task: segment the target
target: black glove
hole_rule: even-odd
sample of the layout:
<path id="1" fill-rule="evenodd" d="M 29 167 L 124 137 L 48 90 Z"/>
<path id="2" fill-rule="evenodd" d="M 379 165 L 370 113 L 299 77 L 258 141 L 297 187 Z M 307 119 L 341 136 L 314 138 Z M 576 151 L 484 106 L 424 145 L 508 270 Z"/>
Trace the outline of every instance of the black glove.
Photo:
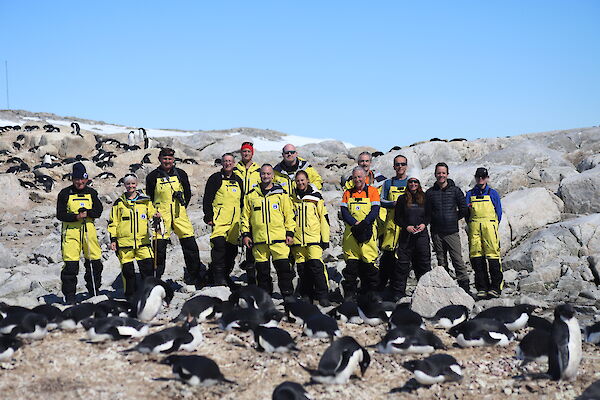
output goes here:
<path id="1" fill-rule="evenodd" d="M 181 205 L 186 206 L 186 204 L 183 192 L 179 191 L 175 191 L 172 196 L 173 198 L 173 200 L 177 200 Z"/>
<path id="2" fill-rule="evenodd" d="M 322 249 L 325 250 L 329 248 L 329 243 L 327 242 L 322 242 L 319 244 Z"/>
<path id="3" fill-rule="evenodd" d="M 372 230 L 372 225 L 368 223 L 365 223 L 365 221 L 361 221 L 358 225 L 351 226 L 351 232 L 355 239 L 359 243 L 363 243 L 368 242 L 371 238 L 373 233 Z"/>

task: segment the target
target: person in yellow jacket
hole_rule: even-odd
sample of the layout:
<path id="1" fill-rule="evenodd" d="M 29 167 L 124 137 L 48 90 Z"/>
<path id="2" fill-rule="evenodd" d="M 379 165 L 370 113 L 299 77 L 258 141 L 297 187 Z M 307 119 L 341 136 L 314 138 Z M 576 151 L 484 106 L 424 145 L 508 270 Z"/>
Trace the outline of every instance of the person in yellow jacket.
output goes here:
<path id="1" fill-rule="evenodd" d="M 480 300 L 499 297 L 503 288 L 503 274 L 500 257 L 500 247 L 498 231 L 498 226 L 502 216 L 502 208 L 499 194 L 488 185 L 489 177 L 487 168 L 481 167 L 475 171 L 476 186 L 467 192 L 465 199 L 469 212 L 467 220 L 468 224 L 468 233 L 470 260 L 475 276 L 476 299 Z"/>
<path id="2" fill-rule="evenodd" d="M 357 291 L 357 278 L 360 278 L 362 294 L 377 290 L 378 283 L 378 270 L 375 264 L 378 252 L 376 228 L 374 224 L 380 209 L 380 196 L 377 189 L 365 184 L 365 170 L 360 167 L 354 167 L 352 174 L 354 187 L 344 192 L 341 204 L 341 213 L 345 226 L 342 241 L 342 246 L 346 267 L 342 272 L 344 278 L 342 285 L 345 300 L 355 299 Z"/>
<path id="3" fill-rule="evenodd" d="M 108 228 L 111 242 L 111 250 L 116 251 L 122 267 L 122 277 L 125 297 L 129 299 L 136 293 L 137 287 L 134 261 L 137 261 L 142 281 L 147 277 L 154 275 L 153 254 L 149 224 L 153 218 L 160 218 L 160 214 L 156 212 L 149 196 L 145 195 L 142 191 L 137 189 L 138 179 L 135 174 L 129 173 L 122 179 L 126 190 L 124 194 L 114 202 L 111 211 Z"/>
<path id="4" fill-rule="evenodd" d="M 261 168 L 261 184 L 252 190 L 245 196 L 240 228 L 244 247 L 251 248 L 256 262 L 257 277 L 258 285 L 269 293 L 273 291 L 269 260 L 272 259 L 278 278 L 279 289 L 284 299 L 290 297 L 294 290 L 292 280 L 294 275 L 288 259 L 289 253 L 289 246 L 293 244 L 294 231 L 296 226 L 292 204 L 288 193 L 284 191 L 281 185 L 273 183 L 273 167 L 269 164 L 264 164 Z"/>
<path id="5" fill-rule="evenodd" d="M 299 157 L 295 146 L 291 144 L 286 144 L 283 148 L 282 152 L 283 160 L 274 167 L 275 175 L 274 182 L 279 183 L 290 196 L 293 196 L 293 191 L 295 187 L 295 175 L 298 171 L 302 170 L 306 171 L 310 181 L 318 190 L 322 189 L 323 180 L 315 168 L 311 166 L 307 160 Z"/>
<path id="6" fill-rule="evenodd" d="M 389 281 L 392 291 L 401 284 L 397 281 L 399 265 L 396 251 L 399 241 L 401 229 L 394 221 L 395 215 L 395 208 L 397 199 L 406 192 L 408 178 L 407 173 L 407 158 L 402 155 L 397 155 L 393 161 L 393 167 L 396 173 L 394 177 L 384 181 L 380 191 L 382 209 L 386 209 L 385 218 L 381 226 L 380 245 L 382 251 L 382 255 L 380 259 L 380 276 L 379 289 L 383 292 Z"/>
<path id="7" fill-rule="evenodd" d="M 294 256 L 299 277 L 298 288 L 300 295 L 308 297 L 312 300 L 318 300 L 321 306 L 326 307 L 330 305 L 328 297 L 328 281 L 327 272 L 322 260 L 323 250 L 329 247 L 330 229 L 326 207 L 322 195 L 310 185 L 308 174 L 304 171 L 297 171 L 295 178 L 295 190 L 292 199 L 296 223 L 294 242 L 291 249 Z"/>
<path id="8" fill-rule="evenodd" d="M 89 180 L 85 167 L 80 161 L 73 165 L 72 176 L 72 184 L 59 192 L 57 200 L 57 219 L 62 220 L 61 248 L 64 264 L 61 274 L 62 290 L 66 304 L 72 304 L 76 303 L 76 290 L 80 256 L 83 250 L 84 260 L 86 288 L 91 296 L 97 295 L 100 289 L 102 268 L 101 251 L 93 221 L 101 216 L 103 208 L 98 196 L 97 191 L 87 186 Z"/>
<path id="9" fill-rule="evenodd" d="M 253 161 L 254 149 L 252 142 L 243 142 L 240 149 L 241 159 L 236 165 L 234 169 L 234 174 L 238 176 L 243 182 L 244 195 L 248 195 L 249 191 L 258 186 L 261 182 L 260 175 L 260 165 Z M 256 285 L 256 275 L 255 262 L 251 251 L 245 251 L 246 255 L 246 260 L 241 264 L 241 268 L 246 271 L 246 280 L 248 284 Z"/>
<path id="10" fill-rule="evenodd" d="M 189 180 L 185 171 L 175 166 L 174 150 L 169 148 L 162 148 L 159 153 L 160 166 L 149 173 L 146 179 L 146 191 L 164 221 L 165 233 L 157 238 L 157 266 L 156 277 L 160 278 L 164 272 L 166 259 L 166 249 L 171 233 L 174 232 L 179 238 L 183 253 L 185 265 L 184 276 L 184 283 L 201 287 L 204 283 L 206 272 L 206 268 L 200 259 L 199 250 L 195 237 L 194 229 L 188 216 L 186 210 L 192 195 Z"/>
<path id="11" fill-rule="evenodd" d="M 207 180 L 203 199 L 204 221 L 213 228 L 210 236 L 211 248 L 211 263 L 209 267 L 209 280 L 216 286 L 234 285 L 230 275 L 234 267 L 235 259 L 238 253 L 239 227 L 243 197 L 243 182 L 233 171 L 235 162 L 233 154 L 225 153 L 221 158 L 222 170 L 213 174 Z"/>

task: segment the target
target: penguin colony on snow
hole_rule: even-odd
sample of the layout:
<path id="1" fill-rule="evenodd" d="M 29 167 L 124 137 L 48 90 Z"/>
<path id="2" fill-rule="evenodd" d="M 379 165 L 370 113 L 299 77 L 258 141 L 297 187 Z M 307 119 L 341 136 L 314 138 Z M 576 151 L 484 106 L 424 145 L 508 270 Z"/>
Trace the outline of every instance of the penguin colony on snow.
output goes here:
<path id="1" fill-rule="evenodd" d="M 319 307 L 299 299 L 283 303 L 283 309 L 277 307 L 269 294 L 255 286 L 237 287 L 227 300 L 200 294 L 190 298 L 183 304 L 178 315 L 166 326 L 154 322 L 164 306 L 169 306 L 174 294 L 172 287 L 160 279 L 148 277 L 132 302 L 110 299 L 95 303 L 86 302 L 61 310 L 53 305 L 41 305 L 32 309 L 0 303 L 0 361 L 10 360 L 18 349 L 29 342 L 42 339 L 52 330 L 83 331 L 89 343 L 124 340 L 128 343 L 120 350 L 124 357 L 131 352 L 168 355 L 159 362 L 171 366 L 174 378 L 193 386 L 206 386 L 220 384 L 236 386 L 235 382 L 224 376 L 216 362 L 206 356 L 185 354 L 203 350 L 202 324 L 216 324 L 224 331 L 250 332 L 257 352 L 276 353 L 300 352 L 294 337 L 278 326 L 282 320 L 302 326 L 304 337 L 327 339 L 331 343 L 321 356 L 317 365 L 300 365 L 310 376 L 309 384 L 347 384 L 356 373 L 364 376 L 371 362 L 370 348 L 382 354 L 422 355 L 403 363 L 403 367 L 412 372 L 413 377 L 402 386 L 391 388 L 390 393 L 410 392 L 420 387 L 463 380 L 463 365 L 452 356 L 443 352 L 448 349 L 437 335 L 425 326 L 448 330 L 459 348 L 479 346 L 508 346 L 523 329 L 532 328 L 521 340 L 516 349 L 516 358 L 522 360 L 521 368 L 532 362 L 549 365 L 545 377 L 555 380 L 575 380 L 582 357 L 582 340 L 600 345 L 600 323 L 584 327 L 583 335 L 571 304 L 560 305 L 555 308 L 552 322 L 533 314 L 537 307 L 525 304 L 508 307 L 501 306 L 489 308 L 472 317 L 465 306 L 452 305 L 441 308 L 433 318 L 424 318 L 404 304 L 386 302 L 371 296 L 359 297 L 356 303 L 346 302 L 324 313 Z M 370 345 L 360 344 L 354 337 L 341 335 L 339 324 L 387 325 L 388 330 L 379 343 Z M 300 383 L 285 381 L 273 389 L 273 399 L 296 399 L 311 398 Z M 586 393 L 592 393 L 599 388 L 597 383 L 588 388 Z M 151 327 L 162 327 L 151 333 Z"/>
<path id="2" fill-rule="evenodd" d="M 575 380 L 582 357 L 582 341 L 600 345 L 600 322 L 580 329 L 573 306 L 566 304 L 556 307 L 552 322 L 533 314 L 536 307 L 524 304 L 511 307 L 491 307 L 472 317 L 466 306 L 452 305 L 442 308 L 431 318 L 424 318 L 404 304 L 391 303 L 369 295 L 359 296 L 356 302 L 345 302 L 325 313 L 318 306 L 301 301 L 289 302 L 278 308 L 268 294 L 255 286 L 242 287 L 234 291 L 227 301 L 204 295 L 193 296 L 184 303 L 178 315 L 169 324 L 152 333 L 157 315 L 174 297 L 173 289 L 168 283 L 149 277 L 140 289 L 135 303 L 111 299 L 94 304 L 85 302 L 62 310 L 52 305 L 41 305 L 32 309 L 0 303 L 0 362 L 11 360 L 16 352 L 29 342 L 42 339 L 52 330 L 83 331 L 87 340 L 92 343 L 114 340 L 126 340 L 128 344 L 121 349 L 124 357 L 131 352 L 168 355 L 160 362 L 171 367 L 174 377 L 190 385 L 237 384 L 224 376 L 216 362 L 205 356 L 184 354 L 202 350 L 204 324 L 215 324 L 224 331 L 250 332 L 256 351 L 268 353 L 295 353 L 301 351 L 290 333 L 278 326 L 282 320 L 301 326 L 303 337 L 328 340 L 331 344 L 323 353 L 317 365 L 300 365 L 310 376 L 310 384 L 346 384 L 355 373 L 365 374 L 371 362 L 370 350 L 385 354 L 421 355 L 421 358 L 404 362 L 403 367 L 412 372 L 414 378 L 389 392 L 410 392 L 419 387 L 462 380 L 464 367 L 452 356 L 443 352 L 448 349 L 434 331 L 426 329 L 428 325 L 437 329 L 447 330 L 459 348 L 479 346 L 506 346 L 522 336 L 516 349 L 516 358 L 522 360 L 521 369 L 530 363 L 547 364 L 546 377 L 556 380 Z M 40 168 L 52 168 L 88 159 L 79 155 L 61 160 L 49 154 L 44 155 L 40 164 L 32 167 L 4 149 L 1 154 L 10 157 L 3 162 L 10 165 L 5 173 L 33 173 L 33 181 L 19 179 L 21 186 L 30 189 L 42 188 L 48 193 L 55 183 L 53 178 L 40 172 Z M 127 144 L 111 138 L 96 137 L 96 153 L 91 160 L 102 170 L 112 167 L 118 151 L 137 150 L 140 138 L 144 139 L 146 149 L 148 138 L 144 128 L 129 133 Z M 367 345 L 350 336 L 343 336 L 340 324 L 361 324 L 368 327 L 386 324 L 388 330 L 378 343 Z M 300 383 L 284 381 L 273 389 L 273 399 L 310 399 L 307 391 Z M 0 133 L 12 131 L 32 132 L 43 128 L 46 132 L 60 132 L 60 128 L 47 124 L 41 128 L 36 125 L 0 127 Z M 600 382 L 595 382 L 581 394 L 580 399 L 600 398 Z M 148 153 L 137 163 L 130 164 L 129 169 L 132 173 L 152 162 Z M 19 152 L 25 144 L 25 135 L 19 134 L 12 145 Z M 79 124 L 73 121 L 71 134 L 82 136 Z M 95 178 L 116 178 L 112 172 L 104 171 Z M 197 164 L 194 159 L 177 159 L 180 163 Z M 325 168 L 337 168 L 342 166 L 331 164 Z M 113 146 L 114 150 L 106 150 L 103 146 Z M 70 179 L 70 174 L 65 174 L 62 179 Z"/>

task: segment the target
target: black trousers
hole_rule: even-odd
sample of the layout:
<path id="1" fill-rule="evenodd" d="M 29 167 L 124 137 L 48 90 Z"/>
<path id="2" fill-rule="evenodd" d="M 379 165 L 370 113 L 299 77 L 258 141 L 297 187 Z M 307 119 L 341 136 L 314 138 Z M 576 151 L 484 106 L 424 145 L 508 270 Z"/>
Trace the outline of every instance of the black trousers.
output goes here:
<path id="1" fill-rule="evenodd" d="M 503 285 L 503 273 L 499 259 L 487 259 L 483 257 L 470 258 L 472 268 L 473 268 L 475 275 L 475 287 L 477 292 L 486 292 L 490 290 L 494 290 L 500 293 Z"/>
<path id="2" fill-rule="evenodd" d="M 383 250 L 379 263 L 379 281 L 378 290 L 383 291 L 389 282 L 391 284 L 398 272 L 399 265 L 398 264 L 398 259 L 394 251 Z"/>
<path id="3" fill-rule="evenodd" d="M 84 279 L 86 283 L 86 287 L 90 295 L 94 296 L 99 293 L 101 284 L 101 276 L 103 268 L 101 260 L 91 260 L 85 259 L 84 264 L 85 270 Z M 79 261 L 67 261 L 61 272 L 62 291 L 65 297 L 74 298 L 76 293 L 77 281 L 77 276 L 79 272 Z"/>
<path id="4" fill-rule="evenodd" d="M 346 261 L 346 266 L 342 272 L 344 279 L 342 282 L 342 286 L 344 289 L 345 298 L 350 298 L 355 296 L 357 292 L 357 288 L 358 284 L 357 279 L 360 279 L 360 292 L 365 293 L 377 290 L 379 279 L 379 272 L 373 263 L 367 263 L 360 260 L 350 259 Z"/>
<path id="5" fill-rule="evenodd" d="M 397 252 L 398 256 L 398 271 L 393 280 L 391 285 L 393 291 L 401 294 L 405 294 L 407 280 L 411 267 L 414 270 L 417 281 L 426 273 L 431 270 L 431 251 L 429 234 L 425 231 L 415 234 L 411 234 L 403 229 L 400 236 Z"/>
<path id="6" fill-rule="evenodd" d="M 187 284 L 197 284 L 205 278 L 206 272 L 206 267 L 201 262 L 198 247 L 194 236 L 180 239 L 180 243 L 182 248 L 185 263 L 184 278 L 184 282 Z M 161 278 L 165 271 L 167 243 L 171 240 L 168 239 L 158 239 L 156 244 L 157 262 L 156 278 Z"/>
<path id="7" fill-rule="evenodd" d="M 319 300 L 328 298 L 328 284 L 325 272 L 325 267 L 322 261 L 317 259 L 309 260 L 303 263 L 297 263 L 296 266 L 299 276 L 298 285 L 298 293 L 303 296 L 307 296 L 314 300 L 315 299 Z"/>
<path id="8" fill-rule="evenodd" d="M 135 271 L 134 262 L 129 262 L 122 265 L 122 275 L 124 287 L 124 294 L 126 298 L 128 298 L 133 295 L 137 292 L 138 284 L 137 284 Z M 154 275 L 153 259 L 151 258 L 141 260 L 137 260 L 138 267 L 140 272 L 141 279 L 143 282 L 145 278 Z"/>
<path id="9" fill-rule="evenodd" d="M 211 239 L 212 248 L 211 249 L 211 263 L 209 267 L 209 279 L 214 285 L 223 286 L 227 285 L 231 273 L 234 267 L 236 258 L 238 251 L 238 246 L 227 241 L 224 237 L 221 236 Z"/>
<path id="10" fill-rule="evenodd" d="M 278 286 L 283 297 L 292 295 L 294 290 L 292 281 L 294 276 L 294 273 L 289 263 L 289 259 L 273 260 L 273 264 L 277 274 L 278 280 Z M 273 294 L 273 284 L 270 271 L 270 261 L 258 262 L 255 263 L 257 275 L 258 286 L 262 288 L 270 294 Z"/>

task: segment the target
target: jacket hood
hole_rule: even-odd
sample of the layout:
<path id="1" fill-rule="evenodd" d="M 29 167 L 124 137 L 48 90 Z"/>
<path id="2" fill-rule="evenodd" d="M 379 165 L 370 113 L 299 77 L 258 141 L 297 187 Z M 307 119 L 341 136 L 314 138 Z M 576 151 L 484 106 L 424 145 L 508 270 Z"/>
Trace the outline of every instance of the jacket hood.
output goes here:
<path id="1" fill-rule="evenodd" d="M 149 196 L 148 196 L 141 190 L 137 190 L 138 197 L 136 198 L 135 202 L 138 203 L 149 201 L 151 200 Z M 126 204 L 129 200 L 130 201 L 127 197 L 127 195 L 125 192 L 121 197 L 121 198 Z"/>

